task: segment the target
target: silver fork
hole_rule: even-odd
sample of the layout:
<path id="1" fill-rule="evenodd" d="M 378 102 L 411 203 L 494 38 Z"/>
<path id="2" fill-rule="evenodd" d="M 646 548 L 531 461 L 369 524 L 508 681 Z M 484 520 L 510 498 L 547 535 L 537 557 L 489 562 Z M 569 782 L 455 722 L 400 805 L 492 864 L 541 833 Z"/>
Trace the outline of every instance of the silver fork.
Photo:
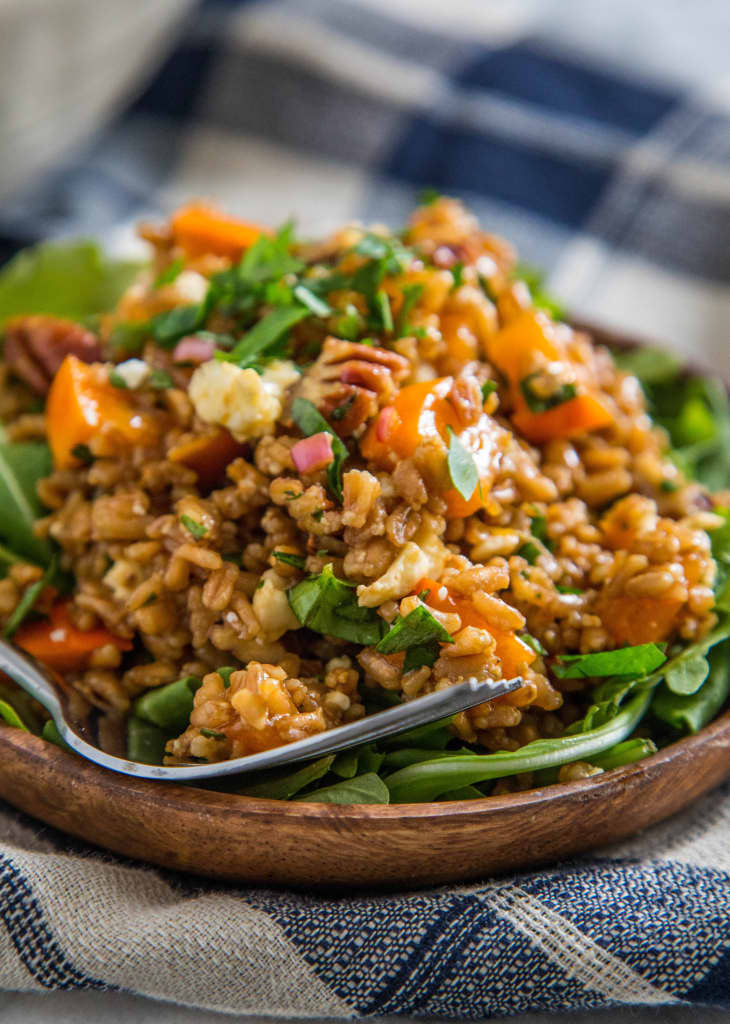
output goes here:
<path id="1" fill-rule="evenodd" d="M 105 753 L 85 739 L 83 727 L 74 725 L 68 712 L 66 692 L 52 672 L 31 656 L 8 642 L 0 641 L 0 671 L 4 672 L 48 711 L 64 741 L 77 753 L 89 760 L 111 770 L 140 778 L 185 781 L 214 778 L 283 765 L 332 753 L 436 721 L 513 691 L 522 685 L 522 678 L 494 681 L 472 679 L 320 734 L 273 749 L 218 763 L 159 766 L 132 761 Z"/>

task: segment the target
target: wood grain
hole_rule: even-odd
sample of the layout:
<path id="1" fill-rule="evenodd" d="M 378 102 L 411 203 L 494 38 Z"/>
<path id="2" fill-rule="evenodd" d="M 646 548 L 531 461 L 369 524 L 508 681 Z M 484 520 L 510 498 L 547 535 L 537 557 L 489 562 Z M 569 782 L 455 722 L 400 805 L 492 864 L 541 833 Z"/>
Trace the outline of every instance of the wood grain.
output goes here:
<path id="1" fill-rule="evenodd" d="M 134 779 L 109 772 L 21 731 L 0 725 L 0 796 L 19 809 L 55 827 L 107 850 L 163 867 L 229 881 L 287 885 L 320 889 L 405 887 L 469 880 L 520 868 L 554 862 L 627 837 L 674 814 L 730 776 L 730 715 L 729 711 L 696 736 L 687 738 L 636 764 L 589 779 L 508 796 L 473 801 L 386 806 L 340 806 L 259 800 L 188 787 Z M 589 324 L 596 342 L 631 348 L 642 342 Z"/>
<path id="2" fill-rule="evenodd" d="M 624 838 L 675 813 L 730 776 L 730 712 L 697 735 L 679 742 L 640 763 L 575 783 L 476 801 L 385 806 L 338 806 L 261 800 L 127 777 L 109 772 L 19 730 L 0 726 L 0 793 L 9 803 L 59 829 L 111 851 L 168 868 L 231 881 L 289 885 L 321 889 L 404 887 L 471 879 L 554 861 Z"/>

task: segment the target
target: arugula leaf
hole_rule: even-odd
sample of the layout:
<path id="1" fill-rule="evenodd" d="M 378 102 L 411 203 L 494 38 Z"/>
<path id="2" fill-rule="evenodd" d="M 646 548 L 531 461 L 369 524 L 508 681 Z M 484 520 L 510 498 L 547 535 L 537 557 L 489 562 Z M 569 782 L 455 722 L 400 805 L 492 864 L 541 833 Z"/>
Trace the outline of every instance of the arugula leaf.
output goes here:
<path id="1" fill-rule="evenodd" d="M 296 796 L 294 800 L 304 802 L 347 804 L 387 804 L 390 800 L 390 794 L 388 788 L 376 773 L 367 773 L 341 782 Z"/>
<path id="2" fill-rule="evenodd" d="M 375 298 L 376 306 L 380 317 L 382 328 L 385 333 L 392 333 L 394 329 L 394 324 L 390 302 L 388 295 L 383 289 L 377 291 Z"/>
<path id="3" fill-rule="evenodd" d="M 8 725 L 22 730 L 28 732 L 30 731 L 24 723 L 14 708 L 6 701 L 0 699 L 0 718 Z"/>
<path id="4" fill-rule="evenodd" d="M 555 676 L 559 678 L 589 678 L 593 677 L 629 675 L 640 676 L 647 675 L 666 662 L 666 656 L 659 646 L 653 643 L 649 643 L 582 655 L 563 655 L 558 658 L 552 669 Z"/>
<path id="5" fill-rule="evenodd" d="M 656 752 L 658 747 L 651 739 L 636 737 L 621 742 L 603 752 L 591 757 L 590 763 L 607 771 L 630 764 L 634 763 Z"/>
<path id="6" fill-rule="evenodd" d="M 45 442 L 0 443 L 0 536 L 14 552 L 40 565 L 48 565 L 53 550 L 49 541 L 34 536 L 33 525 L 43 514 L 43 507 L 36 493 L 37 482 L 52 471 L 52 459 L 49 447 Z"/>
<path id="7" fill-rule="evenodd" d="M 281 551 L 274 550 L 272 553 L 276 559 L 285 564 L 287 564 L 299 569 L 304 569 L 306 560 L 304 556 Z"/>
<path id="8" fill-rule="evenodd" d="M 713 648 L 709 656 L 710 671 L 706 680 L 694 693 L 682 695 L 672 691 L 665 684 L 659 687 L 652 701 L 651 710 L 657 717 L 673 728 L 682 732 L 696 733 L 715 718 L 730 696 L 730 644 L 726 641 Z"/>
<path id="9" fill-rule="evenodd" d="M 440 655 L 440 643 L 454 643 L 453 638 L 424 605 L 420 605 L 403 618 L 399 618 L 376 646 L 377 652 L 385 654 L 406 651 L 403 669 L 405 673 L 425 665 L 432 666 Z"/>
<path id="10" fill-rule="evenodd" d="M 354 588 L 349 584 L 334 577 L 331 563 L 326 565 L 319 575 L 309 577 L 288 590 L 287 595 L 291 607 L 300 623 L 316 632 L 368 646 L 377 643 L 383 634 L 384 623 L 375 610 L 359 606 Z"/>
<path id="11" fill-rule="evenodd" d="M 352 748 L 339 753 L 335 758 L 331 768 L 332 772 L 341 778 L 348 779 L 355 777 L 358 773 L 359 759 L 360 753 L 359 748 Z"/>
<path id="12" fill-rule="evenodd" d="M 466 501 L 470 500 L 479 482 L 479 475 L 473 455 L 461 442 L 451 427 L 449 425 L 448 430 L 450 440 L 447 461 L 450 477 L 455 488 Z"/>
<path id="13" fill-rule="evenodd" d="M 127 720 L 127 733 L 126 737 L 127 749 L 127 756 L 130 760 L 148 764 L 163 764 L 166 744 L 171 734 L 164 729 L 133 714 Z"/>
<path id="14" fill-rule="evenodd" d="M 398 316 L 397 335 L 402 336 L 408 331 L 408 319 L 411 312 L 423 294 L 425 287 L 422 283 L 411 283 L 403 286 L 401 291 L 402 295 L 402 302 Z"/>
<path id="15" fill-rule="evenodd" d="M 650 385 L 659 384 L 674 380 L 680 372 L 682 366 L 676 356 L 664 350 L 644 345 L 627 351 L 618 351 L 614 353 L 614 361 L 619 368 L 637 377 L 643 385 Z"/>
<path id="16" fill-rule="evenodd" d="M 260 773 L 255 781 L 235 790 L 238 794 L 251 797 L 281 800 L 289 800 L 305 787 L 317 781 L 326 775 L 335 760 L 335 755 L 328 755 L 298 768 L 293 771 L 289 769 Z"/>
<path id="17" fill-rule="evenodd" d="M 500 752 L 492 754 L 465 754 L 453 757 L 443 756 L 403 768 L 386 777 L 385 781 L 390 791 L 391 803 L 418 802 L 431 801 L 448 792 L 490 780 L 529 771 L 538 771 L 579 760 L 591 760 L 594 756 L 610 749 L 628 737 L 646 712 L 651 693 L 638 693 L 627 706 L 605 724 L 595 729 L 554 739 L 542 739 L 533 741 L 513 752 Z"/>
<path id="18" fill-rule="evenodd" d="M 139 270 L 139 263 L 107 259 L 96 244 L 88 241 L 76 241 L 68 243 L 48 242 L 22 251 L 5 265 L 0 272 L 0 326 L 11 316 L 29 313 L 46 313 L 78 320 L 111 309 Z"/>
<path id="19" fill-rule="evenodd" d="M 174 736 L 178 735 L 184 731 L 188 725 L 193 706 L 194 694 L 202 684 L 202 679 L 189 675 L 171 683 L 163 685 L 147 691 L 134 701 L 132 711 L 132 715 L 152 724 Z"/>
<path id="20" fill-rule="evenodd" d="M 667 668 L 664 679 L 665 684 L 672 693 L 683 695 L 690 695 L 696 692 L 702 685 L 708 676 L 710 669 L 708 661 L 701 653 L 693 657 L 678 661 Z"/>
<path id="21" fill-rule="evenodd" d="M 334 458 L 327 468 L 327 478 L 330 491 L 339 502 L 343 500 L 342 477 L 342 467 L 349 454 L 348 449 L 311 401 L 298 397 L 293 400 L 291 411 L 292 417 L 299 428 L 306 437 L 322 432 L 330 434 L 332 438 L 332 450 Z"/>
<path id="22" fill-rule="evenodd" d="M 147 339 L 151 337 L 151 327 L 149 321 L 143 322 L 121 323 L 114 326 L 109 337 L 109 345 L 116 356 L 123 355 L 128 356 L 137 355 L 141 352 Z"/>
<path id="23" fill-rule="evenodd" d="M 537 654 L 543 656 L 548 654 L 548 652 L 544 646 L 538 638 L 526 633 L 520 634 L 520 639 L 525 643 Z"/>

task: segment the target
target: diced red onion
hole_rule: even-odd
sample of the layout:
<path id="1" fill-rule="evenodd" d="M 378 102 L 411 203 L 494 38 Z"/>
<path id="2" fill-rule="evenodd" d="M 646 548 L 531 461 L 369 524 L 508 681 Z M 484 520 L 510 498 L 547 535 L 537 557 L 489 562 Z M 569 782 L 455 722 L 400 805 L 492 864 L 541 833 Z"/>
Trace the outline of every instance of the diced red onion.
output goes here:
<path id="1" fill-rule="evenodd" d="M 382 443 L 387 443 L 391 432 L 398 419 L 398 414 L 395 408 L 391 406 L 387 406 L 380 411 L 376 424 L 376 439 Z"/>
<path id="2" fill-rule="evenodd" d="M 326 432 L 320 432 L 296 443 L 291 450 L 291 457 L 296 469 L 300 473 L 310 473 L 324 468 L 333 461 L 332 436 Z"/>
<path id="3" fill-rule="evenodd" d="M 178 342 L 173 352 L 173 362 L 178 363 L 189 363 L 199 364 L 212 360 L 215 350 L 215 345 L 212 340 L 191 335 L 183 338 Z"/>

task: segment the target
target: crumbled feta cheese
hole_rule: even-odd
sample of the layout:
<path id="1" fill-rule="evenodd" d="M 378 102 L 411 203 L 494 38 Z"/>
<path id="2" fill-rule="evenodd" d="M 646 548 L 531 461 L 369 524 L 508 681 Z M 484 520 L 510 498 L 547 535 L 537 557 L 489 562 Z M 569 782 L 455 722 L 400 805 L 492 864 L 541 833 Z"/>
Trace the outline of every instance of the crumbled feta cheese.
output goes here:
<path id="1" fill-rule="evenodd" d="M 151 372 L 148 364 L 143 360 L 136 358 L 132 358 L 114 366 L 114 372 L 123 380 L 127 387 L 133 390 L 139 388 L 144 382 Z"/>
<path id="2" fill-rule="evenodd" d="M 167 287 L 174 292 L 176 299 L 182 304 L 195 304 L 201 302 L 207 293 L 209 282 L 207 278 L 195 271 L 184 269 L 177 276 Z"/>
<path id="3" fill-rule="evenodd" d="M 192 376 L 189 387 L 189 395 L 197 413 L 205 422 L 225 426 L 239 442 L 271 433 L 282 411 L 284 390 L 300 376 L 293 363 L 286 361 L 273 361 L 262 376 L 252 369 L 242 369 L 229 362 L 212 360 L 199 366 Z"/>
<path id="4" fill-rule="evenodd" d="M 409 541 L 401 548 L 396 557 L 384 574 L 369 585 L 362 585 L 357 588 L 358 604 L 364 607 L 377 607 L 387 601 L 396 600 L 411 592 L 418 581 L 425 577 L 437 578 L 441 575 L 449 552 L 435 533 L 429 529 L 421 529 L 416 534 L 413 541 Z"/>
<path id="5" fill-rule="evenodd" d="M 265 639 L 269 641 L 278 640 L 286 631 L 299 628 L 300 624 L 289 604 L 286 593 L 287 580 L 280 576 L 275 569 L 269 569 L 262 574 L 259 586 L 254 593 L 252 602 L 254 613 L 260 624 Z"/>

